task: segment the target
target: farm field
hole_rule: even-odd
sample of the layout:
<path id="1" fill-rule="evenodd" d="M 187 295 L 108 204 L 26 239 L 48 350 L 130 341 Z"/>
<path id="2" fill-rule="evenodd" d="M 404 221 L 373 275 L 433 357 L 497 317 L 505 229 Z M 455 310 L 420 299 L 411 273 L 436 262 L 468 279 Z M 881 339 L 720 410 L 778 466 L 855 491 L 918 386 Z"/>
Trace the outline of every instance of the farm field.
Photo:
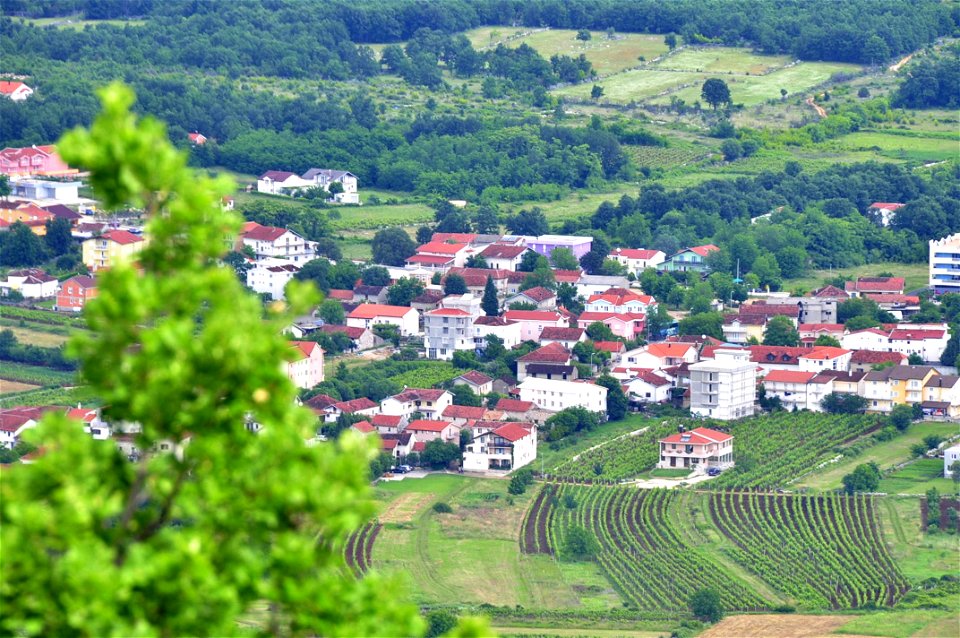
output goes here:
<path id="1" fill-rule="evenodd" d="M 929 275 L 928 266 L 925 262 L 921 263 L 907 264 L 891 262 L 877 262 L 877 263 L 841 268 L 818 270 L 813 271 L 804 277 L 784 280 L 783 290 L 802 290 L 809 291 L 822 287 L 825 280 L 835 277 L 844 277 L 852 279 L 865 276 L 876 276 L 882 273 L 892 273 L 905 278 L 905 290 L 909 291 L 918 289 L 927 285 Z"/>
<path id="2" fill-rule="evenodd" d="M 43 347 L 58 347 L 64 344 L 69 338 L 69 334 L 57 334 L 41 329 L 44 327 L 39 324 L 32 324 L 32 327 L 22 327 L 17 323 L 7 320 L 2 320 L 0 323 L 0 330 L 11 330 L 16 337 L 20 342 Z"/>
<path id="3" fill-rule="evenodd" d="M 889 494 L 905 494 L 922 495 L 933 486 L 945 495 L 958 493 L 958 487 L 952 480 L 943 477 L 943 459 L 923 459 L 916 461 L 889 475 L 881 480 L 878 490 Z"/>
<path id="4" fill-rule="evenodd" d="M 729 47 L 685 47 L 651 65 L 656 69 L 710 73 L 728 73 L 758 75 L 784 67 L 792 61 L 791 56 L 781 55 L 767 55 L 755 54 L 747 50 Z"/>
<path id="5" fill-rule="evenodd" d="M 897 464 L 909 460 L 911 456 L 910 449 L 912 445 L 920 443 L 925 436 L 936 434 L 946 439 L 960 434 L 960 426 L 953 423 L 929 422 L 913 423 L 906 432 L 889 441 L 878 443 L 868 448 L 860 455 L 842 459 L 810 474 L 799 481 L 796 486 L 827 490 L 840 488 L 842 477 L 852 471 L 857 465 L 873 461 L 877 463 L 882 471 L 889 470 Z"/>
<path id="6" fill-rule="evenodd" d="M 960 157 L 960 141 L 957 137 L 910 135 L 878 131 L 862 131 L 849 134 L 835 140 L 832 144 L 844 150 L 872 151 L 891 158 L 905 160 L 935 162 Z"/>
<path id="7" fill-rule="evenodd" d="M 800 615 L 773 615 L 760 614 L 756 615 L 741 615 L 727 617 L 700 634 L 700 638 L 743 638 L 747 636 L 775 636 L 783 638 L 823 638 L 853 619 L 853 616 L 834 615 L 826 616 Z"/>
<path id="8" fill-rule="evenodd" d="M 74 384 L 77 376 L 75 372 L 67 370 L 63 370 L 42 366 L 31 365 L 23 363 L 3 360 L 0 364 L 0 379 L 15 381 L 41 386 L 66 386 Z"/>
<path id="9" fill-rule="evenodd" d="M 516 47 L 526 43 L 548 59 L 555 53 L 574 57 L 584 54 L 599 75 L 617 73 L 640 65 L 639 56 L 650 60 L 669 51 L 661 34 L 617 33 L 612 41 L 604 31 L 591 31 L 591 41 L 576 40 L 577 30 L 553 29 L 527 30 L 504 27 L 484 27 L 466 32 L 466 35 L 476 49 L 492 49 L 502 42 L 505 46 Z"/>
<path id="10" fill-rule="evenodd" d="M 448 603 L 451 599 L 464 603 L 481 603 L 549 609 L 582 607 L 604 609 L 620 605 L 620 599 L 598 571 L 591 565 L 562 566 L 548 556 L 521 556 L 518 540 L 521 522 L 535 490 L 510 498 L 506 491 L 508 481 L 473 479 L 455 475 L 434 475 L 423 479 L 407 478 L 401 481 L 382 482 L 376 487 L 377 498 L 384 503 L 383 526 L 372 549 L 373 568 L 389 574 L 405 575 L 412 599 L 419 604 Z M 454 511 L 450 514 L 436 514 L 431 505 L 440 501 L 450 504 Z"/>
<path id="11" fill-rule="evenodd" d="M 0 378 L 0 395 L 14 393 L 24 392 L 37 389 L 42 386 Z"/>
<path id="12" fill-rule="evenodd" d="M 607 443 L 612 439 L 642 428 L 661 423 L 665 419 L 646 417 L 635 414 L 630 414 L 620 421 L 609 422 L 602 424 L 597 429 L 578 435 L 574 435 L 556 443 L 544 443 L 538 447 L 537 470 L 542 466 L 549 472 L 591 447 Z"/>
<path id="13" fill-rule="evenodd" d="M 634 101 L 642 101 L 654 98 L 659 95 L 678 90 L 685 85 L 696 85 L 697 96 L 705 76 L 694 72 L 680 72 L 645 69 L 635 69 L 607 77 L 592 83 L 588 82 L 564 87 L 552 92 L 559 96 L 589 100 L 593 84 L 599 84 L 604 91 L 601 101 L 622 104 Z"/>
<path id="14" fill-rule="evenodd" d="M 887 542 L 888 550 L 906 578 L 912 581 L 921 581 L 929 578 L 955 574 L 957 565 L 957 537 L 949 534 L 930 534 L 921 528 L 921 499 L 916 497 L 898 497 L 886 496 L 882 500 L 881 520 L 883 524 L 884 537 Z"/>
<path id="15" fill-rule="evenodd" d="M 901 611 L 885 611 L 865 614 L 848 621 L 835 631 L 838 636 L 847 635 L 892 638 L 950 638 L 957 635 L 957 614 L 955 610 L 916 609 Z"/>

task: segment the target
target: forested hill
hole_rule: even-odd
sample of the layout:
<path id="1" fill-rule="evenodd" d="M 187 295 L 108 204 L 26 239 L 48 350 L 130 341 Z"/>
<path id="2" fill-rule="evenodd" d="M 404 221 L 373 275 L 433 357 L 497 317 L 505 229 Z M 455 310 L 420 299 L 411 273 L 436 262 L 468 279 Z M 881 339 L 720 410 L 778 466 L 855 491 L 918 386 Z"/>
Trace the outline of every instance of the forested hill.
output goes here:
<path id="1" fill-rule="evenodd" d="M 108 43 L 96 30 L 64 33 L 54 42 L 18 31 L 15 51 L 44 54 L 63 60 L 111 59 L 120 55 L 162 64 L 181 62 L 204 68 L 254 67 L 266 73 L 282 75 L 283 68 L 309 69 L 307 76 L 339 79 L 376 73 L 379 69 L 370 49 L 356 47 L 353 43 L 379 43 L 405 41 L 423 26 L 453 34 L 481 25 L 603 29 L 631 32 L 678 33 L 689 43 L 751 44 L 766 53 L 790 53 L 802 59 L 870 63 L 916 50 L 937 38 L 954 32 L 960 19 L 960 9 L 935 0 L 911 0 L 806 2 L 801 0 L 575 0 L 436 0 L 425 2 L 366 0 L 317 3 L 304 0 L 271 0 L 264 2 L 196 2 L 188 0 L 56 0 L 0 0 L 4 15 L 34 17 L 80 15 L 88 19 L 146 18 L 146 23 L 123 37 L 113 34 Z M 2 27 L 9 37 L 10 24 Z"/>

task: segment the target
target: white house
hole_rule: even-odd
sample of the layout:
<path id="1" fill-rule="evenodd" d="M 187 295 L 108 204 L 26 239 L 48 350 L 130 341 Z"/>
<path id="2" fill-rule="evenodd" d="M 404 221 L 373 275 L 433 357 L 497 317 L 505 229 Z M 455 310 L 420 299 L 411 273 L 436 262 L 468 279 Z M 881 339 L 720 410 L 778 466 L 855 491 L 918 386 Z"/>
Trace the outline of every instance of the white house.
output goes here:
<path id="1" fill-rule="evenodd" d="M 109 423 L 103 420 L 100 410 L 96 408 L 83 408 L 78 406 L 67 411 L 67 417 L 80 422 L 83 426 L 83 431 L 96 440 L 106 440 L 111 438 L 112 430 Z"/>
<path id="2" fill-rule="evenodd" d="M 590 411 L 606 414 L 607 405 L 607 388 L 587 381 L 573 381 L 553 380 L 531 377 L 527 377 L 518 386 L 520 400 L 532 402 L 542 409 L 554 412 L 558 412 L 571 407 L 582 407 Z"/>
<path id="3" fill-rule="evenodd" d="M 805 371 L 820 372 L 825 370 L 844 371 L 849 370 L 852 351 L 841 348 L 823 346 L 816 346 L 808 353 L 803 354 L 798 357 L 800 371 Z"/>
<path id="4" fill-rule="evenodd" d="M 5 282 L 0 282 L 0 293 L 7 295 L 11 291 L 18 291 L 25 299 L 38 299 L 54 297 L 59 289 L 59 280 L 38 268 L 30 268 L 10 271 Z"/>
<path id="5" fill-rule="evenodd" d="M 868 328 L 862 330 L 854 331 L 841 336 L 839 340 L 843 348 L 850 350 L 889 351 L 889 333 L 879 328 Z"/>
<path id="6" fill-rule="evenodd" d="M 470 293 L 455 295 L 448 295 L 442 298 L 439 304 L 439 308 L 444 309 L 454 309 L 463 311 L 475 318 L 479 316 L 482 312 L 481 303 L 481 298 Z"/>
<path id="7" fill-rule="evenodd" d="M 22 82 L 16 81 L 8 81 L 4 80 L 0 82 L 0 95 L 13 101 L 24 101 L 34 93 L 33 89 Z"/>
<path id="8" fill-rule="evenodd" d="M 258 177 L 257 186 L 257 191 L 263 193 L 278 195 L 291 193 L 293 191 L 314 186 L 315 184 L 302 178 L 294 173 L 285 171 L 267 171 Z"/>
<path id="9" fill-rule="evenodd" d="M 680 342 L 660 342 L 646 345 L 626 352 L 621 355 L 619 361 L 622 365 L 631 367 L 646 368 L 654 370 L 681 365 L 685 363 L 694 363 L 699 359 L 696 345 L 692 343 Z"/>
<path id="10" fill-rule="evenodd" d="M 316 256 L 316 243 L 306 240 L 291 230 L 282 228 L 263 226 L 255 222 L 245 222 L 239 235 L 242 245 L 251 248 L 258 260 L 270 257 L 286 259 L 301 264 L 313 260 Z"/>
<path id="11" fill-rule="evenodd" d="M 587 298 L 593 295 L 603 293 L 611 288 L 618 289 L 628 289 L 630 281 L 625 277 L 621 276 L 591 275 L 584 274 L 579 277 L 575 285 L 578 295 Z"/>
<path id="12" fill-rule="evenodd" d="M 666 255 L 662 251 L 650 249 L 631 249 L 617 248 L 610 253 L 609 258 L 614 260 L 626 267 L 627 271 L 638 275 L 647 268 L 655 268 L 666 260 Z"/>
<path id="13" fill-rule="evenodd" d="M 0 410 L 0 447 L 8 449 L 14 448 L 18 442 L 21 435 L 25 430 L 35 427 L 44 412 L 38 408 L 17 407 Z"/>
<path id="14" fill-rule="evenodd" d="M 639 294 L 626 289 L 611 289 L 602 293 L 591 295 L 583 306 L 586 312 L 618 313 L 646 313 L 649 307 L 656 304 L 652 296 Z"/>
<path id="15" fill-rule="evenodd" d="M 473 438 L 467 445 L 463 454 L 463 467 L 464 471 L 514 470 L 525 466 L 536 460 L 537 450 L 537 431 L 535 426 L 531 424 L 508 422 L 493 429 L 479 428 L 475 431 Z"/>
<path id="16" fill-rule="evenodd" d="M 610 329 L 613 334 L 628 340 L 632 340 L 644 335 L 646 315 L 642 313 L 593 312 L 592 312 L 582 312 L 578 318 L 578 326 L 585 330 L 592 324 L 597 322 L 602 323 Z"/>
<path id="17" fill-rule="evenodd" d="M 415 309 L 408 307 L 377 304 L 361 304 L 347 315 L 346 326 L 372 329 L 376 324 L 388 324 L 397 326 L 401 336 L 410 336 L 419 334 L 419 313 Z"/>
<path id="18" fill-rule="evenodd" d="M 441 389 L 423 389 L 409 388 L 398 394 L 383 399 L 380 404 L 380 413 L 388 415 L 398 415 L 407 419 L 415 413 L 419 412 L 424 420 L 440 420 L 443 412 L 448 406 L 452 405 L 453 397 L 451 393 Z"/>
<path id="19" fill-rule="evenodd" d="M 763 381 L 767 398 L 778 397 L 786 410 L 808 410 L 818 412 L 822 411 L 821 402 L 824 396 L 833 391 L 833 376 L 807 371 L 772 370 L 768 373 Z"/>
<path id="20" fill-rule="evenodd" d="M 351 414 L 368 417 L 373 417 L 380 413 L 380 406 L 365 396 L 361 398 L 333 403 L 323 409 L 325 422 L 330 423 L 334 422 L 343 414 Z"/>
<path id="21" fill-rule="evenodd" d="M 493 379 L 487 375 L 475 370 L 471 370 L 458 377 L 453 380 L 453 385 L 466 385 L 471 388 L 476 395 L 486 395 L 493 391 Z"/>
<path id="22" fill-rule="evenodd" d="M 944 449 L 944 477 L 951 478 L 952 467 L 953 463 L 960 461 L 960 445 L 955 445 Z"/>
<path id="23" fill-rule="evenodd" d="M 423 314 L 425 340 L 424 345 L 427 358 L 443 360 L 451 360 L 455 351 L 474 351 L 476 347 L 473 334 L 473 328 L 474 316 L 464 310 L 452 308 L 440 308 Z"/>
<path id="24" fill-rule="evenodd" d="M 486 347 L 488 336 L 495 336 L 503 342 L 503 346 L 508 350 L 520 344 L 522 340 L 522 322 L 508 320 L 503 317 L 480 316 L 475 319 L 473 328 L 475 347 L 482 350 Z"/>
<path id="25" fill-rule="evenodd" d="M 924 362 L 938 362 L 950 339 L 949 327 L 945 324 L 900 324 L 889 334 L 889 351 L 898 352 L 909 356 L 913 354 L 919 355 Z"/>
<path id="26" fill-rule="evenodd" d="M 332 196 L 335 202 L 347 204 L 359 204 L 358 185 L 358 180 L 355 175 L 347 171 L 328 169 L 311 168 L 302 175 L 301 179 L 313 186 L 329 191 L 332 184 L 337 183 L 342 185 L 343 191 Z"/>
<path id="27" fill-rule="evenodd" d="M 415 435 L 417 440 L 425 443 L 434 440 L 440 440 L 444 442 L 459 442 L 459 435 L 460 427 L 451 422 L 437 419 L 424 419 L 411 421 L 404 430 L 404 433 L 411 433 Z"/>
<path id="28" fill-rule="evenodd" d="M 253 263 L 247 272 L 246 277 L 247 286 L 257 293 L 267 293 L 275 300 L 284 299 L 286 285 L 300 269 L 297 265 L 287 260 L 268 257 Z"/>
<path id="29" fill-rule="evenodd" d="M 633 371 L 633 377 L 623 383 L 628 397 L 632 402 L 647 403 L 659 403 L 669 401 L 672 384 L 670 380 L 651 371 L 645 370 Z"/>
<path id="30" fill-rule="evenodd" d="M 509 309 L 513 304 L 520 303 L 531 304 L 538 310 L 552 310 L 556 308 L 556 294 L 549 290 L 543 287 L 537 286 L 511 295 L 505 300 L 504 306 Z"/>
<path id="31" fill-rule="evenodd" d="M 62 203 L 74 203 L 79 201 L 79 189 L 82 185 L 81 181 L 59 182 L 45 180 L 24 179 L 10 181 L 12 196 L 37 201 L 51 200 Z"/>
<path id="32" fill-rule="evenodd" d="M 323 350 L 316 342 L 308 341 L 291 341 L 290 345 L 295 349 L 295 357 L 292 361 L 284 362 L 284 370 L 287 376 L 297 387 L 307 389 L 312 388 L 324 380 L 324 363 Z"/>
<path id="33" fill-rule="evenodd" d="M 756 364 L 751 361 L 750 351 L 717 349 L 714 354 L 715 359 L 702 361 L 689 366 L 691 397 L 690 414 L 724 420 L 737 419 L 753 415 L 756 395 Z"/>
<path id="34" fill-rule="evenodd" d="M 495 269 L 500 269 L 510 271 L 516 271 L 523 258 L 524 253 L 530 250 L 522 245 L 513 245 L 507 244 L 495 243 L 487 246 L 482 250 L 480 254 L 485 260 L 488 268 Z"/>
<path id="35" fill-rule="evenodd" d="M 943 238 L 929 241 L 928 269 L 929 273 L 929 285 L 936 294 L 953 293 L 960 293 L 960 232 Z"/>
<path id="36" fill-rule="evenodd" d="M 506 310 L 503 315 L 505 320 L 519 323 L 521 327 L 521 341 L 537 341 L 544 327 L 569 327 L 567 318 L 559 312 L 551 311 Z"/>
<path id="37" fill-rule="evenodd" d="M 443 265 L 447 268 L 452 267 L 463 267 L 468 257 L 476 253 L 476 249 L 468 244 L 464 243 L 453 243 L 432 241 L 417 247 L 416 254 L 407 259 L 407 264 L 418 264 L 428 268 Z M 443 259 L 443 264 L 439 261 Z"/>
<path id="38" fill-rule="evenodd" d="M 657 468 L 689 468 L 702 471 L 706 468 L 716 467 L 722 469 L 730 468 L 734 465 L 733 454 L 733 436 L 711 429 L 699 427 L 688 432 L 682 431 L 659 440 L 660 458 L 657 464 Z"/>

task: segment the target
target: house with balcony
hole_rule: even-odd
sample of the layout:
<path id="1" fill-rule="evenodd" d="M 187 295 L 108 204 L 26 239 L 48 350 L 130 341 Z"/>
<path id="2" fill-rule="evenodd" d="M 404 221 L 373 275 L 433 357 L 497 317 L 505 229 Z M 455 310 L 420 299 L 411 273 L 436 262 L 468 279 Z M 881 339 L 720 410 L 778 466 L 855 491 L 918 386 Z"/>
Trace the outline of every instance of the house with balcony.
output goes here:
<path id="1" fill-rule="evenodd" d="M 488 268 L 495 269 L 501 269 L 511 271 L 516 271 L 523 258 L 523 255 L 530 250 L 524 245 L 507 244 L 501 243 L 494 243 L 486 246 L 480 253 L 487 263 Z"/>
<path id="2" fill-rule="evenodd" d="M 890 413 L 895 405 L 922 403 L 924 399 L 924 389 L 933 378 L 940 375 L 936 369 L 930 366 L 901 365 L 868 372 L 864 377 L 863 395 L 867 402 L 867 413 Z"/>
<path id="3" fill-rule="evenodd" d="M 61 159 L 53 145 L 35 145 L 28 147 L 8 147 L 0 150 L 0 174 L 23 177 L 34 175 L 59 176 L 76 174 L 78 170 L 72 168 Z"/>
<path id="4" fill-rule="evenodd" d="M 98 237 L 91 238 L 82 243 L 82 253 L 83 263 L 92 271 L 111 268 L 121 261 L 129 263 L 135 260 L 137 255 L 142 251 L 146 244 L 144 236 L 134 234 L 124 230 L 111 230 Z"/>
<path id="5" fill-rule="evenodd" d="M 650 249 L 636 249 L 616 248 L 610 254 L 608 258 L 615 260 L 626 268 L 628 272 L 638 276 L 647 268 L 656 268 L 665 261 L 666 255 L 662 251 Z"/>
<path id="6" fill-rule="evenodd" d="M 846 371 L 849 369 L 852 352 L 846 349 L 826 346 L 815 346 L 808 352 L 798 357 L 799 369 L 803 371 L 821 372 L 825 370 Z"/>
<path id="7" fill-rule="evenodd" d="M 476 370 L 471 370 L 453 380 L 453 385 L 458 385 L 462 384 L 467 386 L 476 394 L 481 396 L 488 394 L 493 391 L 494 380 L 487 375 Z"/>
<path id="8" fill-rule="evenodd" d="M 868 294 L 894 294 L 901 295 L 904 293 L 905 279 L 902 277 L 859 277 L 857 280 L 845 282 L 844 291 L 852 298 L 865 296 Z"/>
<path id="9" fill-rule="evenodd" d="M 928 380 L 924 388 L 924 399 L 921 405 L 925 415 L 955 418 L 960 416 L 960 378 L 956 375 L 936 375 Z"/>
<path id="10" fill-rule="evenodd" d="M 464 310 L 452 308 L 441 308 L 424 313 L 423 318 L 425 339 L 424 343 L 427 359 L 451 360 L 455 351 L 474 351 L 476 347 L 473 334 L 474 316 Z"/>
<path id="11" fill-rule="evenodd" d="M 559 343 L 551 343 L 530 352 L 516 359 L 517 367 L 517 378 L 519 382 L 529 377 L 545 379 L 573 380 L 577 378 L 577 369 L 573 362 L 571 352 Z"/>
<path id="12" fill-rule="evenodd" d="M 285 259 L 277 259 L 268 257 L 253 263 L 246 273 L 246 282 L 248 287 L 256 293 L 269 295 L 271 299 L 276 300 L 285 299 L 285 287 L 301 268 L 297 265 Z"/>
<path id="13" fill-rule="evenodd" d="M 579 259 L 589 252 L 593 241 L 592 237 L 557 235 L 547 235 L 526 238 L 526 247 L 549 259 L 553 251 L 557 248 L 566 248 L 570 249 L 574 256 Z"/>
<path id="14" fill-rule="evenodd" d="M 659 440 L 660 458 L 657 464 L 657 468 L 688 468 L 701 471 L 711 468 L 727 469 L 734 466 L 733 451 L 733 435 L 701 427 L 688 431 L 682 431 Z"/>
<path id="15" fill-rule="evenodd" d="M 425 443 L 434 440 L 440 440 L 444 442 L 459 442 L 459 433 L 461 428 L 450 421 L 442 420 L 431 420 L 421 419 L 410 422 L 403 431 L 405 433 L 411 433 L 416 436 L 417 440 Z"/>
<path id="16" fill-rule="evenodd" d="M 56 277 L 51 276 L 41 269 L 37 268 L 29 268 L 15 270 L 8 272 L 6 280 L 0 283 L 0 294 L 6 295 L 13 291 L 19 292 L 26 299 L 43 299 L 52 297 L 56 294 L 59 287 L 59 282 Z"/>
<path id="17" fill-rule="evenodd" d="M 474 321 L 474 343 L 477 350 L 486 349 L 488 337 L 493 336 L 501 340 L 505 348 L 509 350 L 521 343 L 522 339 L 522 323 L 515 321 L 511 321 L 503 317 L 495 316 L 479 316 Z"/>
<path id="18" fill-rule="evenodd" d="M 654 370 L 694 363 L 698 360 L 698 352 L 696 344 L 685 342 L 659 342 L 650 344 L 624 352 L 619 359 L 620 364 L 627 367 L 642 368 Z"/>
<path id="19" fill-rule="evenodd" d="M 712 244 L 705 245 L 687 248 L 671 256 L 659 265 L 659 269 L 666 272 L 686 272 L 690 271 L 700 273 L 707 272 L 709 269 L 706 262 L 706 258 L 711 252 L 718 251 L 718 247 Z"/>
<path id="20" fill-rule="evenodd" d="M 586 312 L 633 313 L 647 313 L 649 308 L 657 304 L 652 296 L 641 294 L 622 288 L 611 288 L 602 293 L 591 295 L 583 305 Z"/>
<path id="21" fill-rule="evenodd" d="M 576 344 L 587 340 L 586 331 L 582 328 L 545 327 L 541 332 L 540 338 L 539 342 L 544 345 L 548 345 L 552 343 L 557 343 L 572 351 Z M 615 343 L 622 344 L 622 342 L 613 342 Z"/>
<path id="22" fill-rule="evenodd" d="M 463 455 L 463 469 L 467 471 L 484 472 L 492 470 L 506 471 L 513 470 L 529 465 L 537 458 L 537 432 L 535 424 L 508 422 L 500 424 L 490 423 L 491 428 L 483 427 L 475 428 L 471 441 L 466 445 Z"/>
<path id="23" fill-rule="evenodd" d="M 401 336 L 412 336 L 420 333 L 419 314 L 415 309 L 408 307 L 377 304 L 361 304 L 347 315 L 346 326 L 371 329 L 378 324 L 396 325 Z"/>
<path id="24" fill-rule="evenodd" d="M 629 378 L 622 383 L 629 400 L 633 403 L 662 403 L 668 401 L 673 383 L 667 378 L 650 370 L 634 370 L 629 373 Z"/>
<path id="25" fill-rule="evenodd" d="M 503 319 L 521 324 L 521 341 L 538 341 L 542 330 L 546 327 L 569 327 L 568 319 L 562 313 L 555 311 L 506 310 L 503 314 Z"/>
<path id="26" fill-rule="evenodd" d="M 348 171 L 329 169 L 312 168 L 301 175 L 301 179 L 309 183 L 313 187 L 318 187 L 329 192 L 333 184 L 340 184 L 342 191 L 333 195 L 333 201 L 345 204 L 360 204 L 358 192 L 358 178 Z"/>
<path id="27" fill-rule="evenodd" d="M 272 258 L 285 259 L 300 265 L 316 258 L 316 243 L 306 240 L 295 232 L 288 229 L 261 225 L 255 222 L 249 221 L 243 224 L 239 238 L 241 246 L 249 247 L 258 259 Z"/>
<path id="28" fill-rule="evenodd" d="M 295 191 L 316 186 L 313 182 L 304 179 L 294 173 L 287 171 L 281 171 L 271 170 L 264 173 L 258 177 L 257 186 L 257 192 L 275 195 L 290 195 Z"/>
<path id="29" fill-rule="evenodd" d="M 592 324 L 598 322 L 603 324 L 609 328 L 613 334 L 628 340 L 633 340 L 644 336 L 646 315 L 641 313 L 595 312 L 585 311 L 578 316 L 578 327 L 585 330 Z"/>
<path id="30" fill-rule="evenodd" d="M 590 411 L 605 414 L 607 409 L 607 388 L 588 381 L 578 381 L 550 380 L 532 377 L 525 378 L 518 386 L 520 401 L 529 401 L 535 404 L 541 409 L 552 412 L 558 412 L 571 407 L 582 407 Z"/>
<path id="31" fill-rule="evenodd" d="M 362 397 L 354 400 L 336 402 L 322 409 L 324 416 L 324 421 L 328 423 L 336 422 L 339 417 L 343 414 L 347 414 L 361 416 L 370 418 L 380 413 L 380 406 L 368 398 Z"/>
<path id="32" fill-rule="evenodd" d="M 409 388 L 397 394 L 382 400 L 380 404 L 380 413 L 388 415 L 398 415 L 407 419 L 418 412 L 423 420 L 440 420 L 445 409 L 452 405 L 453 397 L 451 393 L 441 389 L 423 389 Z"/>
<path id="33" fill-rule="evenodd" d="M 533 306 L 538 310 L 552 310 L 556 308 L 556 294 L 546 288 L 537 286 L 514 294 L 507 298 L 504 304 L 505 308 L 510 308 L 514 304 L 518 303 L 529 304 Z"/>
<path id="34" fill-rule="evenodd" d="M 752 362 L 749 351 L 739 350 L 717 349 L 714 353 L 714 359 L 701 361 L 689 366 L 691 398 L 690 409 L 692 415 L 725 420 L 737 419 L 753 415 L 756 398 L 756 364 Z"/>
<path id="35" fill-rule="evenodd" d="M 823 411 L 821 404 L 823 397 L 833 391 L 833 377 L 808 371 L 797 371 L 775 370 L 768 373 L 763 380 L 763 384 L 767 398 L 779 398 L 784 409 L 789 411 L 798 410 Z"/>

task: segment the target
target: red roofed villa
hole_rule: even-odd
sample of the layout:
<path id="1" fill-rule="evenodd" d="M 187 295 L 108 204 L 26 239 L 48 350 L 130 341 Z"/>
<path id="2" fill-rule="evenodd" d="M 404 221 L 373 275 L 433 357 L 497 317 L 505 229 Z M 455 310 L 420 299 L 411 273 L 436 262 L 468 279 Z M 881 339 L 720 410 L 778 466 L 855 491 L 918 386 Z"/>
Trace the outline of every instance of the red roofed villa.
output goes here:
<path id="1" fill-rule="evenodd" d="M 715 430 L 699 427 L 688 432 L 682 430 L 659 441 L 660 449 L 660 459 L 657 468 L 688 468 L 700 472 L 715 468 L 722 470 L 733 467 L 733 436 Z"/>

